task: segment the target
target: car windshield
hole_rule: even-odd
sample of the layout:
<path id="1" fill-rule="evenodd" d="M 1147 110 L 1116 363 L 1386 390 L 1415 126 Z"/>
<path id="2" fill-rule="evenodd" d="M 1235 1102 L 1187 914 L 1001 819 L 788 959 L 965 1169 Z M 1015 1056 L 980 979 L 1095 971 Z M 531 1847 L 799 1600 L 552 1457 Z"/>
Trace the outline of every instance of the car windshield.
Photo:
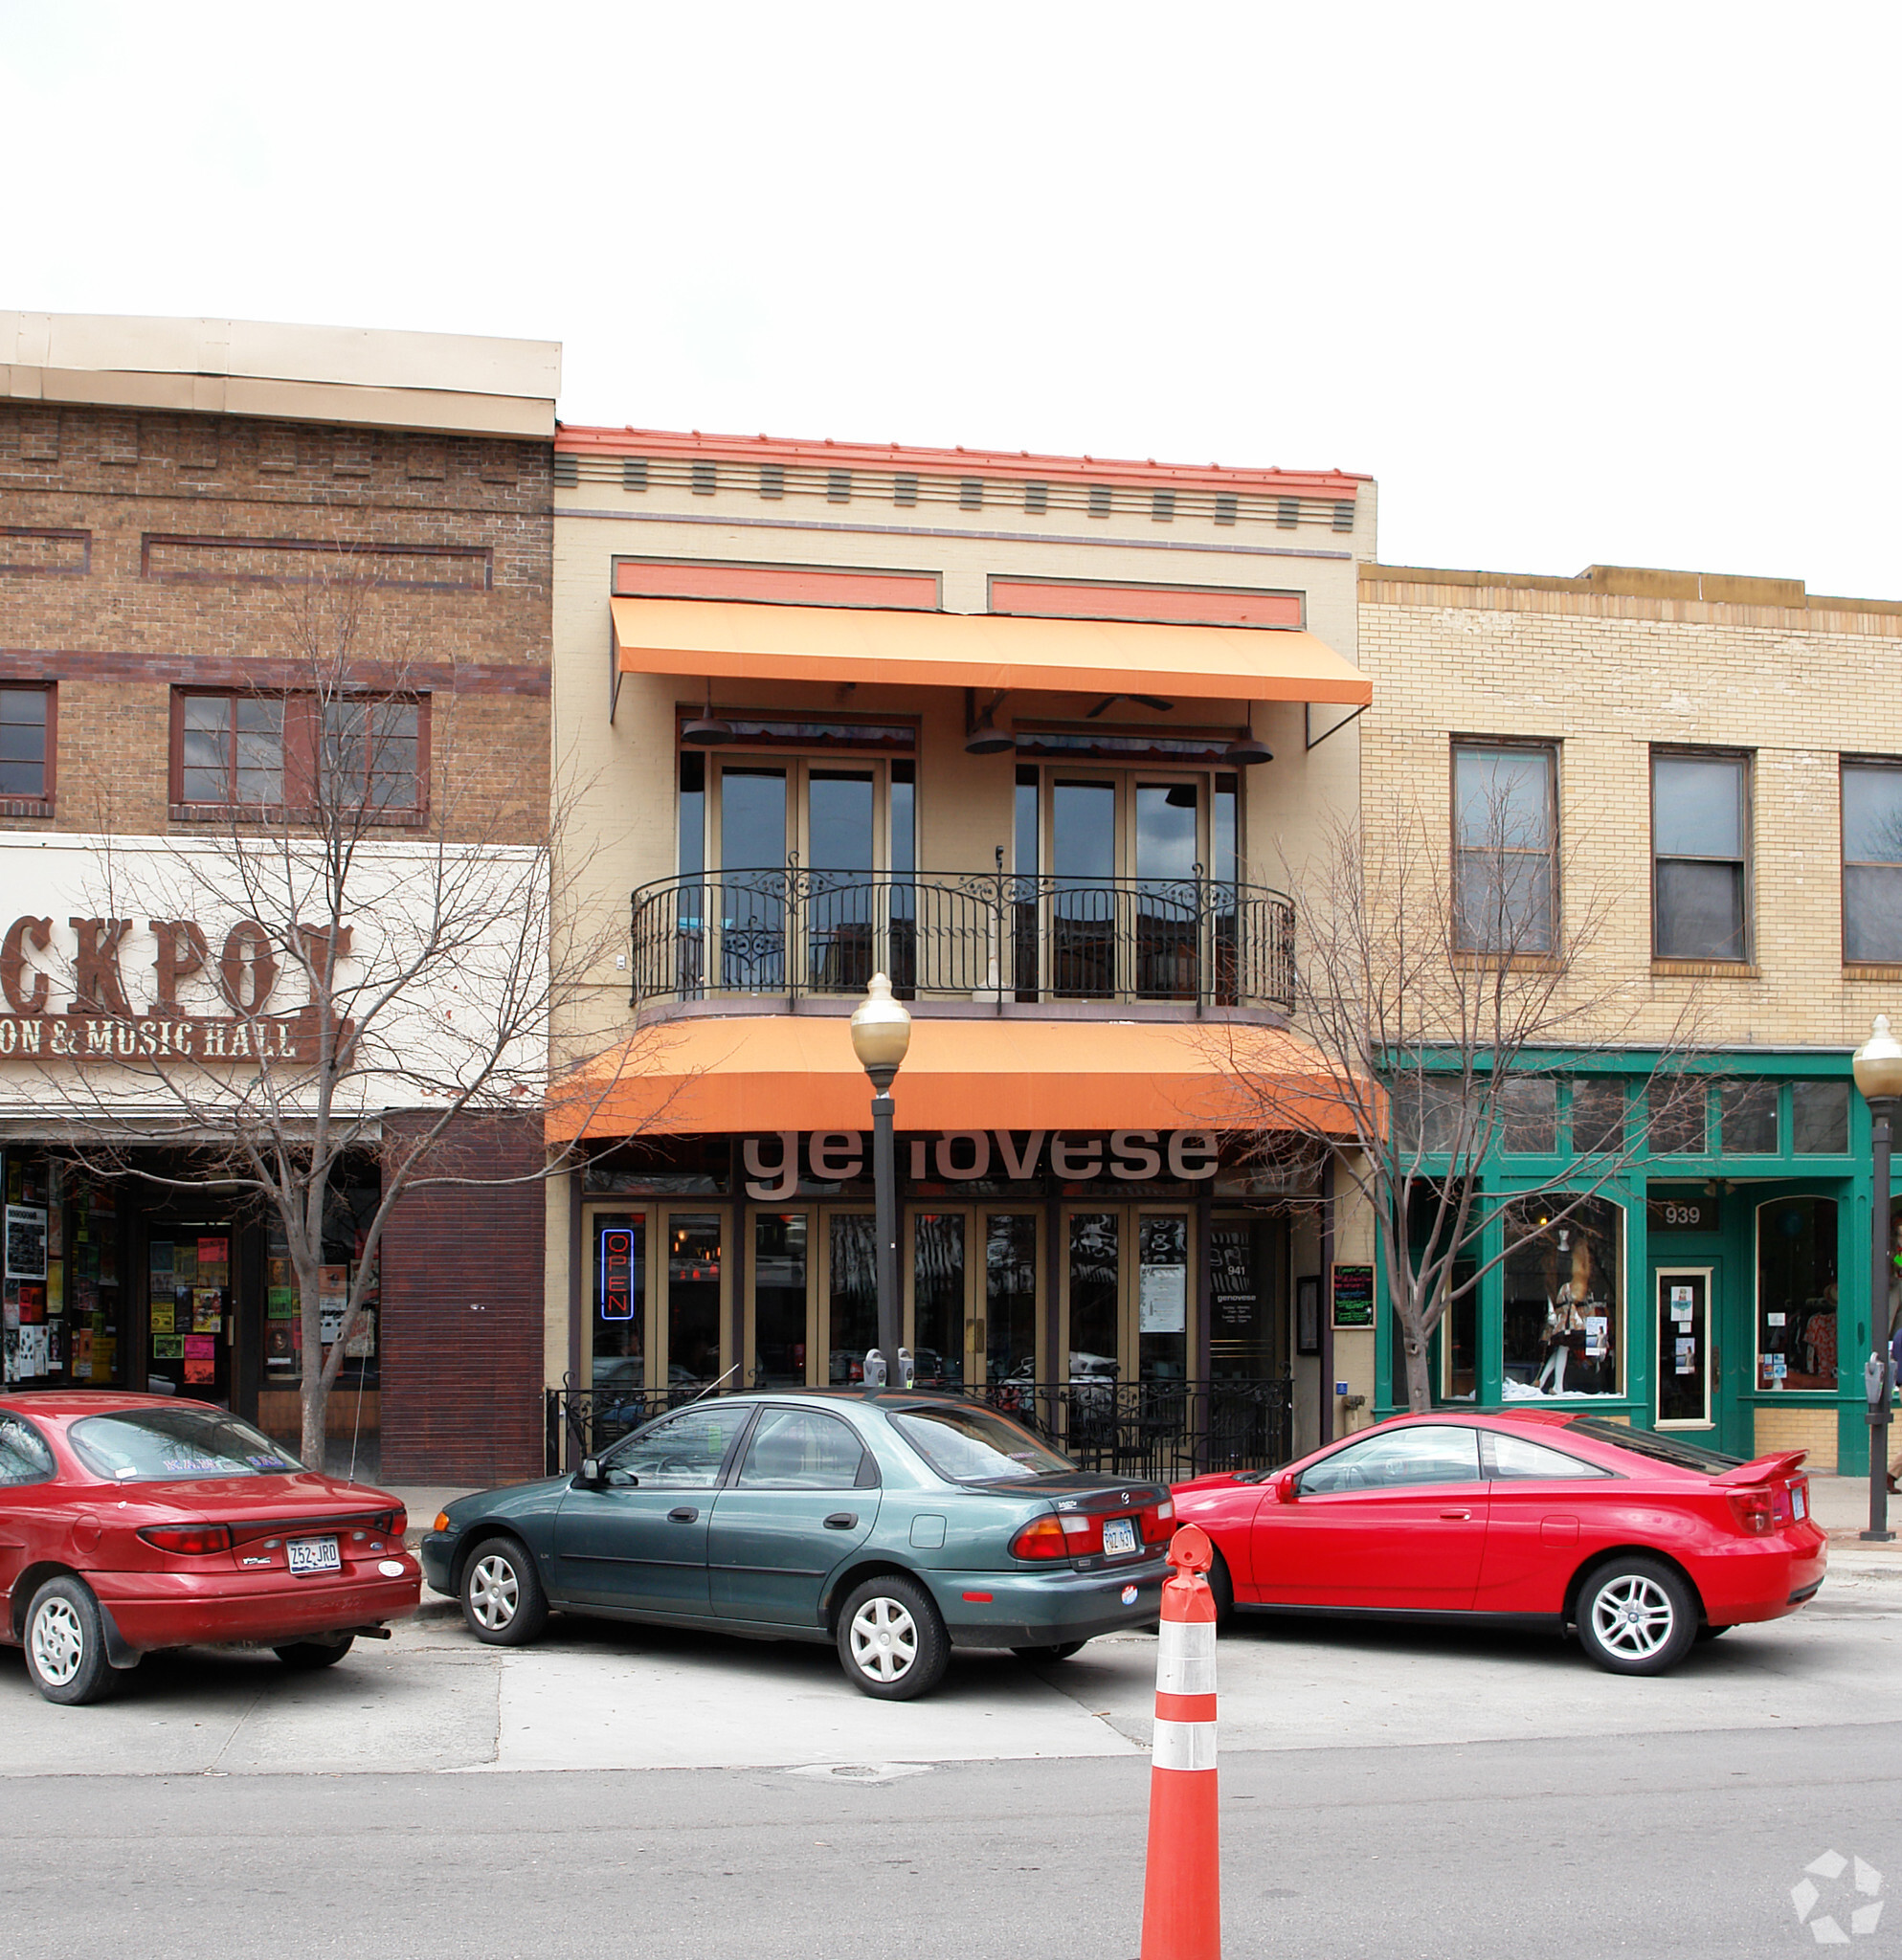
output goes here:
<path id="1" fill-rule="evenodd" d="M 98 1476 L 122 1482 L 264 1475 L 298 1471 L 303 1467 L 292 1454 L 242 1421 L 219 1411 L 180 1408 L 125 1410 L 83 1418 L 73 1425 L 68 1437 L 84 1465 Z"/>
<path id="2" fill-rule="evenodd" d="M 1644 1431 L 1594 1417 L 1582 1417 L 1566 1424 L 1566 1430 L 1651 1459 L 1714 1477 L 1739 1465 L 1745 1459 L 1713 1451 L 1671 1436 Z"/>
<path id="3" fill-rule="evenodd" d="M 903 1410 L 892 1416 L 893 1425 L 937 1474 L 951 1481 L 970 1482 L 1020 1480 L 1071 1471 L 1074 1466 L 1064 1458 L 1040 1441 L 1031 1432 L 998 1414 L 979 1408 L 921 1407 Z"/>

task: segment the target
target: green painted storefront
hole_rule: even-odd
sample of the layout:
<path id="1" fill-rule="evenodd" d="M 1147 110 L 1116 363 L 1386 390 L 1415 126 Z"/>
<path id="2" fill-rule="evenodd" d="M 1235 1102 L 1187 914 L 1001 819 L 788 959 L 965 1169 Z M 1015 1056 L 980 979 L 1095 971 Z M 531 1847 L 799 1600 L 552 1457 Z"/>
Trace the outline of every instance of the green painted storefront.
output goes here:
<path id="1" fill-rule="evenodd" d="M 1482 1192 L 1509 1203 L 1515 1193 L 1549 1195 L 1555 1178 L 1598 1198 L 1563 1224 L 1541 1225 L 1558 1204 L 1519 1196 L 1530 1236 L 1458 1306 L 1436 1335 L 1431 1358 L 1436 1398 L 1449 1406 L 1570 1408 L 1671 1429 L 1745 1457 L 1772 1447 L 1808 1447 L 1815 1469 L 1865 1475 L 1868 1463 L 1862 1365 L 1870 1350 L 1870 1125 L 1867 1104 L 1852 1087 L 1848 1051 L 1757 1049 L 1704 1057 L 1684 1071 L 1702 1080 L 1670 1099 L 1669 1123 L 1656 1122 L 1648 1090 L 1658 1058 L 1639 1053 L 1528 1058 L 1523 1102 L 1480 1170 Z M 1377 1414 L 1405 1408 L 1404 1369 L 1390 1312 L 1376 1323 Z M 1491 1259 L 1507 1239 L 1498 1205 L 1481 1241 L 1480 1258 Z M 1879 1303 L 1875 1338 L 1887 1340 L 1889 1304 Z"/>

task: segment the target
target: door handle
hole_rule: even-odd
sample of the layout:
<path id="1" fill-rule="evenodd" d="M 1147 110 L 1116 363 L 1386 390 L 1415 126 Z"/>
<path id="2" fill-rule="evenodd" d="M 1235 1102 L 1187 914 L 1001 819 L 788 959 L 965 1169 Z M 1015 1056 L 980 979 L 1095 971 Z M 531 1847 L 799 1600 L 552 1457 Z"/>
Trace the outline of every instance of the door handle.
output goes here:
<path id="1" fill-rule="evenodd" d="M 823 1521 L 824 1528 L 846 1530 L 855 1528 L 858 1521 L 856 1512 L 840 1511 L 828 1515 Z"/>
<path id="2" fill-rule="evenodd" d="M 680 1524 L 689 1524 L 696 1521 L 698 1516 L 697 1508 L 690 1506 L 681 1506 L 672 1510 L 667 1514 L 669 1522 Z"/>
<path id="3" fill-rule="evenodd" d="M 1466 1521 L 1471 1518 L 1471 1510 L 1464 1509 L 1449 1509 L 1441 1511 L 1440 1515 L 1441 1519 L 1448 1521 Z"/>

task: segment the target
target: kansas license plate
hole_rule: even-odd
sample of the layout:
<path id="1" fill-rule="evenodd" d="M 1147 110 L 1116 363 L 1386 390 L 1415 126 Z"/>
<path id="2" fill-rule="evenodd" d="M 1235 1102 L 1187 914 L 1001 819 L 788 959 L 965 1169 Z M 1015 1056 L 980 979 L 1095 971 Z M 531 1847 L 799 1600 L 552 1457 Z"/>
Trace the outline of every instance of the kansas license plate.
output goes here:
<path id="1" fill-rule="evenodd" d="M 342 1570 L 338 1539 L 332 1536 L 286 1540 L 287 1568 L 292 1575 L 305 1575 Z"/>
<path id="2" fill-rule="evenodd" d="M 1129 1555 L 1138 1550 L 1135 1521 L 1126 1518 L 1107 1520 L 1103 1528 L 1103 1546 L 1106 1556 Z"/>

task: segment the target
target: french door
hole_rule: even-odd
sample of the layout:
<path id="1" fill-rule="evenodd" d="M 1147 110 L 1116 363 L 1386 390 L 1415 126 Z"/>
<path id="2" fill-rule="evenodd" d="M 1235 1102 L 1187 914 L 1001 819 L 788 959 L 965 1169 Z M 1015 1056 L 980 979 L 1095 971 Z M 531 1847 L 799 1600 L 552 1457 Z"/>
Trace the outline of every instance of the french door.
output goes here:
<path id="1" fill-rule="evenodd" d="M 597 1391 L 694 1393 L 731 1373 L 738 1357 L 730 1352 L 730 1278 L 726 1247 L 731 1214 L 726 1207 L 597 1202 L 584 1207 L 588 1384 Z"/>
<path id="2" fill-rule="evenodd" d="M 1072 1205 L 1063 1208 L 1062 1380 L 1148 1382 L 1186 1381 L 1191 1368 L 1191 1308 L 1195 1294 L 1190 1211 L 1185 1207 Z"/>

